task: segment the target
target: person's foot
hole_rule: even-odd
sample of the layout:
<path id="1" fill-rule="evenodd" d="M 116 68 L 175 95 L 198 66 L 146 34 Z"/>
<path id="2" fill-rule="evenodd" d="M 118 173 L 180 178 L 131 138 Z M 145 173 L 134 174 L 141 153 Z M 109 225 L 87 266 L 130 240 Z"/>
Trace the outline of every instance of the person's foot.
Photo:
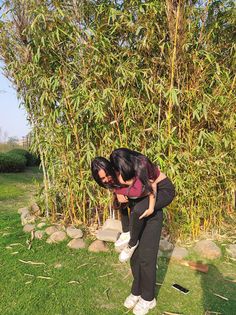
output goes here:
<path id="1" fill-rule="evenodd" d="M 152 301 L 147 301 L 141 298 L 140 298 L 136 305 L 135 306 L 133 310 L 133 314 L 138 315 L 143 315 L 148 314 L 149 310 L 153 309 L 156 305 L 156 301 L 155 297 Z"/>
<path id="2" fill-rule="evenodd" d="M 140 296 L 136 296 L 132 294 L 130 294 L 126 299 L 124 303 L 124 306 L 129 309 L 133 308 L 139 300 Z"/>
<path id="3" fill-rule="evenodd" d="M 129 260 L 133 254 L 136 248 L 138 247 L 139 241 L 137 241 L 137 244 L 135 246 L 131 247 L 128 245 L 122 250 L 119 256 L 119 261 L 121 262 L 125 262 Z"/>
<path id="4" fill-rule="evenodd" d="M 123 232 L 123 234 L 122 232 L 117 240 L 114 244 L 116 250 L 120 251 L 125 247 L 126 247 L 130 239 L 130 232 Z"/>

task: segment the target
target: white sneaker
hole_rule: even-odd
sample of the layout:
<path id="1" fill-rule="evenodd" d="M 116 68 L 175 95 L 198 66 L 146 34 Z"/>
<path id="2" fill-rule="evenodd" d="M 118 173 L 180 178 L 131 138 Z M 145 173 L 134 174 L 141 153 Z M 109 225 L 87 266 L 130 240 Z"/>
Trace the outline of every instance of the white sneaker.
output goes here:
<path id="1" fill-rule="evenodd" d="M 135 306 L 133 310 L 133 314 L 138 315 L 144 315 L 148 313 L 149 311 L 149 310 L 153 309 L 156 305 L 156 301 L 155 297 L 152 301 L 147 301 L 141 298 L 140 298 L 138 302 Z"/>
<path id="2" fill-rule="evenodd" d="M 136 296 L 132 294 L 130 294 L 126 299 L 124 303 L 124 306 L 129 309 L 133 308 L 139 300 L 140 298 L 140 296 Z"/>
<path id="3" fill-rule="evenodd" d="M 138 247 L 139 241 L 137 241 L 137 244 L 135 246 L 131 247 L 130 248 L 128 244 L 121 252 L 119 256 L 119 261 L 121 262 L 125 262 L 129 260 L 133 254 L 136 248 Z"/>
<path id="4" fill-rule="evenodd" d="M 115 249 L 120 251 L 126 246 L 127 246 L 128 243 L 130 239 L 130 232 L 124 232 L 126 233 L 121 233 L 119 237 L 115 243 L 114 242 Z"/>

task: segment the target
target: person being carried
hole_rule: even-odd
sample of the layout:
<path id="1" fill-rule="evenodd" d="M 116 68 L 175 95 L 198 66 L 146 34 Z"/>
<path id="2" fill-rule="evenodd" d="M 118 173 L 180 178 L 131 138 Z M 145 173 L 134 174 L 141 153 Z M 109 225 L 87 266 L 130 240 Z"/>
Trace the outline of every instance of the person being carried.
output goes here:
<path id="1" fill-rule="evenodd" d="M 111 162 L 103 157 L 96 157 L 91 164 L 91 169 L 93 177 L 100 187 L 110 189 L 114 194 L 114 208 L 119 209 L 121 219 L 122 229 L 122 233 L 114 244 L 116 249 L 121 252 L 119 256 L 119 261 L 123 262 L 127 261 L 131 256 L 138 244 L 138 237 L 141 227 L 141 226 L 144 222 L 143 219 L 141 222 L 142 224 L 136 224 L 139 222 L 131 222 L 131 220 L 140 220 L 145 216 L 149 215 L 154 211 L 156 182 L 152 178 L 150 182 L 152 185 L 153 193 L 146 192 L 144 186 L 141 181 L 138 177 L 127 181 L 124 181 L 121 175 L 117 171 L 117 176 L 112 166 Z M 131 219 L 130 219 L 127 208 L 132 201 L 132 200 L 142 198 L 149 195 L 149 209 L 139 217 L 131 214 Z M 132 234 L 130 231 L 130 226 L 134 228 L 137 226 L 140 228 L 134 234 L 134 229 L 132 229 Z M 127 251 L 127 245 L 130 250 Z M 158 177 L 158 170 L 156 170 Z"/>
<path id="2" fill-rule="evenodd" d="M 115 244 L 116 249 L 120 251 L 119 260 L 122 262 L 128 261 L 139 244 L 139 236 L 145 223 L 142 219 L 152 214 L 154 210 L 156 189 L 158 181 L 163 178 L 163 175 L 158 168 L 153 165 L 148 158 L 138 153 L 140 159 L 141 167 L 137 173 L 139 175 L 127 180 L 123 179 L 122 175 L 118 170 L 115 172 L 111 163 L 106 159 L 102 157 L 98 157 L 93 160 L 91 166 L 92 174 L 96 182 L 102 187 L 112 190 L 116 195 L 115 199 L 120 203 L 119 209 L 121 217 L 122 228 L 122 232 Z M 131 213 L 129 219 L 127 206 L 131 205 L 134 200 L 140 200 L 149 195 L 149 208 L 145 210 L 142 214 L 135 213 Z"/>

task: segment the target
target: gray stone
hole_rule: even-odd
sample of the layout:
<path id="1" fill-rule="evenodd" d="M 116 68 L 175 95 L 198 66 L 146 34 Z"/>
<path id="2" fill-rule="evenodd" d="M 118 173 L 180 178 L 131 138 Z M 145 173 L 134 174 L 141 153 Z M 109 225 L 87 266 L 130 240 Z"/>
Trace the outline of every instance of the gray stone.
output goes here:
<path id="1" fill-rule="evenodd" d="M 58 230 L 55 226 L 51 226 L 47 228 L 46 227 L 45 231 L 47 235 L 50 235 L 58 231 Z"/>
<path id="2" fill-rule="evenodd" d="M 98 240 L 106 241 L 111 242 L 116 242 L 117 239 L 120 233 L 117 231 L 109 229 L 104 229 L 106 230 L 99 230 L 96 235 Z"/>
<path id="3" fill-rule="evenodd" d="M 29 212 L 28 214 L 22 213 L 21 216 L 21 221 L 22 225 L 33 223 L 35 222 L 36 218 L 33 214 L 32 216 Z"/>
<path id="4" fill-rule="evenodd" d="M 36 219 L 37 218 L 33 215 L 30 215 L 26 217 L 27 222 L 30 223 L 34 223 Z"/>
<path id="5" fill-rule="evenodd" d="M 122 233 L 122 228 L 121 221 L 119 220 L 113 219 L 109 218 L 111 219 L 107 219 L 104 223 L 102 227 L 102 230 L 106 230 L 106 229 L 118 231 L 118 232 Z"/>
<path id="6" fill-rule="evenodd" d="M 104 242 L 100 240 L 96 240 L 88 247 L 88 251 L 93 252 L 107 252 L 109 250 L 108 247 L 105 242 Z"/>
<path id="7" fill-rule="evenodd" d="M 188 253 L 187 249 L 186 249 L 182 247 L 178 247 L 176 246 L 173 251 L 171 255 L 171 258 L 177 260 L 181 260 L 185 258 L 188 254 Z"/>
<path id="8" fill-rule="evenodd" d="M 52 241 L 50 237 L 49 235 L 49 237 L 46 241 L 46 243 L 50 244 L 54 243 L 56 243 Z"/>
<path id="9" fill-rule="evenodd" d="M 29 213 L 29 209 L 26 207 L 22 208 L 19 208 L 18 210 L 18 214 L 22 214 L 20 215 L 24 214 L 25 215 Z"/>
<path id="10" fill-rule="evenodd" d="M 197 243 L 194 248 L 195 251 L 200 255 L 205 258 L 211 259 L 215 259 L 221 257 L 221 251 L 219 247 L 212 241 L 208 240 L 202 240 L 198 242 Z"/>
<path id="11" fill-rule="evenodd" d="M 65 232 L 61 231 L 57 231 L 50 235 L 49 239 L 46 241 L 49 243 L 55 243 L 60 242 L 65 240 L 67 235 L 66 234 Z"/>
<path id="12" fill-rule="evenodd" d="M 230 244 L 232 245 L 228 245 L 230 246 L 226 249 L 230 256 L 234 258 L 236 258 L 236 244 Z"/>
<path id="13" fill-rule="evenodd" d="M 83 234 L 83 232 L 79 229 L 72 227 L 68 227 L 66 230 L 68 236 L 75 239 L 80 238 L 82 238 Z"/>
<path id="14" fill-rule="evenodd" d="M 46 226 L 46 223 L 42 222 L 40 222 L 37 226 L 38 228 L 42 228 L 42 227 Z"/>
<path id="15" fill-rule="evenodd" d="M 24 226 L 23 231 L 27 233 L 29 233 L 33 231 L 35 227 L 36 226 L 31 224 L 27 224 L 25 225 Z"/>
<path id="16" fill-rule="evenodd" d="M 36 215 L 39 216 L 40 214 L 40 208 L 39 207 L 36 203 L 32 205 L 31 208 L 31 212 Z"/>
<path id="17" fill-rule="evenodd" d="M 24 215 L 22 216 L 21 217 L 21 223 L 23 226 L 27 224 L 27 221 Z"/>
<path id="18" fill-rule="evenodd" d="M 160 250 L 164 252 L 173 250 L 173 246 L 174 247 L 172 243 L 171 243 L 166 240 L 160 240 L 160 242 L 159 246 Z"/>
<path id="19" fill-rule="evenodd" d="M 86 245 L 83 239 L 73 239 L 66 245 L 69 247 L 73 249 L 78 249 L 85 248 Z"/>
<path id="20" fill-rule="evenodd" d="M 41 240 L 45 234 L 45 231 L 35 231 L 35 234 L 34 235 L 36 239 L 40 239 Z"/>
<path id="21" fill-rule="evenodd" d="M 65 231 L 66 229 L 64 225 L 59 223 L 56 223 L 55 226 L 57 229 L 58 230 Z"/>

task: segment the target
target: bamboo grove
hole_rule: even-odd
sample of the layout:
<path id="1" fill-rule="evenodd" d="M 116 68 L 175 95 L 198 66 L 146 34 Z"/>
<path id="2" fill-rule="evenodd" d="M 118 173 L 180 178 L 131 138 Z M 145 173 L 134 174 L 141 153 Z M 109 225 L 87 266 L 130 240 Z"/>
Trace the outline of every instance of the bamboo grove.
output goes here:
<path id="1" fill-rule="evenodd" d="M 226 0 L 191 1 L 171 0 L 129 0 L 73 0 L 69 1 L 39 0 L 4 0 L 1 12 L 0 56 L 5 66 L 5 74 L 15 85 L 33 130 L 33 140 L 32 149 L 40 154 L 44 176 L 44 186 L 40 193 L 41 207 L 54 221 L 60 213 L 64 220 L 84 224 L 105 219 L 111 212 L 109 192 L 98 188 L 90 175 L 90 161 L 96 156 L 108 157 L 112 150 L 119 147 L 127 147 L 144 153 L 154 162 L 174 181 L 177 191 L 175 202 L 165 211 L 166 227 L 178 234 L 196 237 L 202 229 L 218 228 L 233 208 L 235 185 L 236 164 L 235 99 L 235 52 L 234 33 L 235 19 L 234 2 Z"/>

